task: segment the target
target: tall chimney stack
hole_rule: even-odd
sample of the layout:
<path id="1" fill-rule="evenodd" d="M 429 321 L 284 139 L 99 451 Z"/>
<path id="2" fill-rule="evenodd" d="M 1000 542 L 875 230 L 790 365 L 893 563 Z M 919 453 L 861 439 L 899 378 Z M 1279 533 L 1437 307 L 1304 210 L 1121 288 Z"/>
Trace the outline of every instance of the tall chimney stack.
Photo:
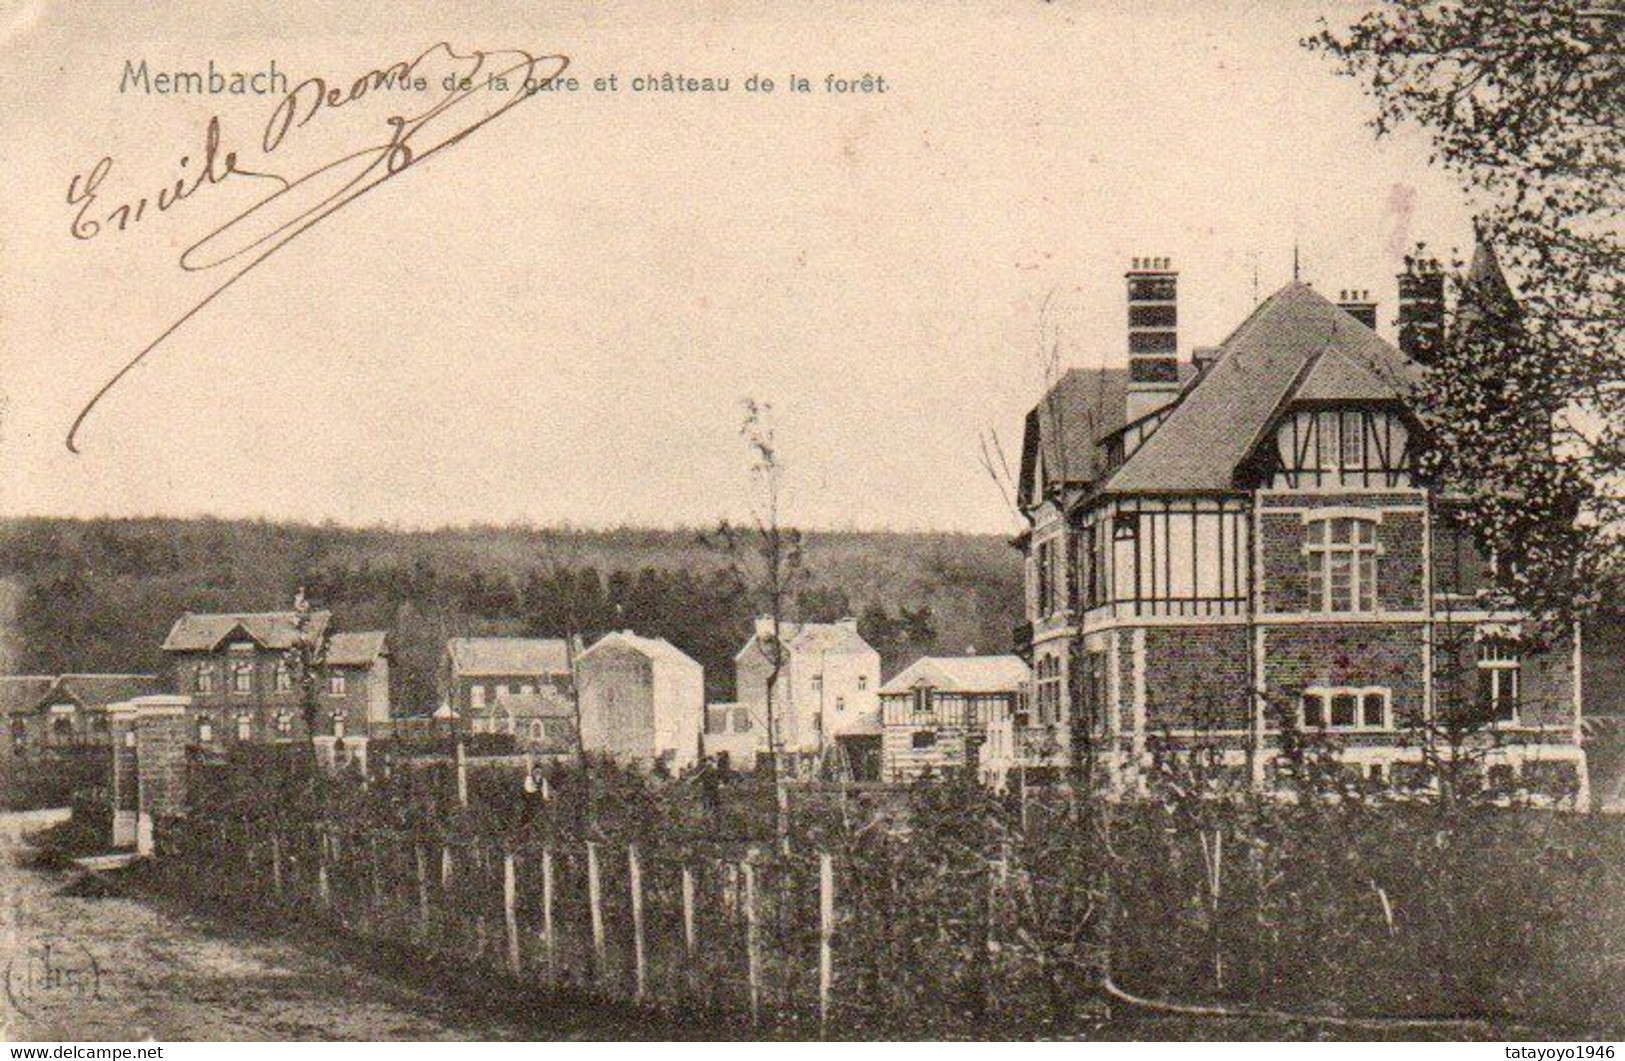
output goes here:
<path id="1" fill-rule="evenodd" d="M 1168 257 L 1138 257 L 1131 260 L 1131 268 L 1125 275 L 1128 303 L 1129 380 L 1126 403 L 1126 420 L 1132 422 L 1169 403 L 1178 392 L 1177 335 L 1177 274 Z"/>
<path id="2" fill-rule="evenodd" d="M 1341 290 L 1337 306 L 1375 332 L 1377 325 L 1377 303 L 1370 299 L 1369 290 Z"/>
<path id="3" fill-rule="evenodd" d="M 1404 270 L 1398 277 L 1398 308 L 1399 348 L 1405 356 L 1420 364 L 1430 364 L 1441 352 L 1444 339 L 1444 277 L 1438 259 L 1406 256 Z"/>

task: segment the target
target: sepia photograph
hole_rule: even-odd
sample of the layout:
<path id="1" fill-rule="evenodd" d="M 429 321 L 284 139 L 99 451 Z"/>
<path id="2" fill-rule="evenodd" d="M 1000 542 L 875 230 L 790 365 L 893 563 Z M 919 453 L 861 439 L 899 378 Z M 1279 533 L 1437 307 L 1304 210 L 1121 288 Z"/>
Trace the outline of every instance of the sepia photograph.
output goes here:
<path id="1" fill-rule="evenodd" d="M 1625 1033 L 1625 11 L 1623 0 L 404 0 L 390 3 L 0 0 L 0 726 L 0 1034 L 12 1059 L 160 1061 L 281 1043 L 328 1044 L 676 1043 L 1079 1042 L 1114 1056 L 1242 1042 L 1322 1053 L 1348 1041 L 1537 1061 L 1611 1061 Z"/>

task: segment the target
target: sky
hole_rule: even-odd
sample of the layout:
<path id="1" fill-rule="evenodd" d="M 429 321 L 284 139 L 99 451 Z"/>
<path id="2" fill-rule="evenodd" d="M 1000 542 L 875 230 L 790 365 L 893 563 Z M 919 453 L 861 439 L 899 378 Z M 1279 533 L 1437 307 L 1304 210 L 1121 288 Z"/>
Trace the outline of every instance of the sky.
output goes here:
<path id="1" fill-rule="evenodd" d="M 1067 368 L 1124 363 L 1124 271 L 1133 255 L 1170 256 L 1180 272 L 1181 352 L 1217 342 L 1292 272 L 1295 247 L 1303 278 L 1323 291 L 1370 288 L 1389 336 L 1400 256 L 1421 238 L 1441 256 L 1470 239 L 1470 207 L 1416 134 L 1375 142 L 1361 90 L 1297 44 L 1321 16 L 1345 24 L 1360 5 L 1310 2 L 777 4 L 463 4 L 453 19 L 440 3 L 342 4 L 335 1 L 270 5 L 20 4 L 0 38 L 8 73 L 0 93 L 7 194 L 0 197 L 0 515 L 219 515 L 420 527 L 473 523 L 700 525 L 747 513 L 753 496 L 739 418 L 745 397 L 772 403 L 785 474 L 786 516 L 804 526 L 1008 532 L 1020 525 L 978 459 L 979 440 L 993 432 L 1016 462 L 1023 414 L 1040 392 L 1051 345 Z M 88 218 L 154 192 L 199 165 L 211 116 L 240 167 L 292 180 L 377 139 L 389 115 L 427 106 L 381 94 L 318 115 L 266 155 L 260 135 L 281 97 L 160 95 L 119 89 L 127 62 L 159 70 L 278 70 L 344 82 L 442 40 L 461 48 L 566 54 L 581 91 L 534 96 L 322 220 L 203 304 L 231 268 L 182 270 L 181 253 L 267 195 L 268 179 L 233 175 L 127 227 L 76 240 L 70 184 L 110 157 Z M 727 95 L 630 92 L 631 78 L 668 73 L 730 78 Z M 181 319 L 185 320 L 93 409 L 70 453 L 63 441 L 79 410 L 123 364 Z M 883 75 L 886 92 L 828 94 L 828 75 Z M 773 94 L 743 91 L 751 73 L 775 79 Z M 619 91 L 592 91 L 592 80 L 615 73 Z M 791 93 L 790 74 L 806 76 L 814 92 Z"/>

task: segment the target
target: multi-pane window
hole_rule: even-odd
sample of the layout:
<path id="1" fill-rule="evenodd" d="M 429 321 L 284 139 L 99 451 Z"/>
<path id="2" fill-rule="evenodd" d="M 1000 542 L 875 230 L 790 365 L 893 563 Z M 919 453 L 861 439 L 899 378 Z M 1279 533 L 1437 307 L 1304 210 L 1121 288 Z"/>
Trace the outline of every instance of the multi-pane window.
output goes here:
<path id="1" fill-rule="evenodd" d="M 859 675 L 857 679 L 857 687 L 860 692 L 868 689 L 868 675 Z"/>
<path id="2" fill-rule="evenodd" d="M 1053 614 L 1057 608 L 1057 598 L 1055 572 L 1056 543 L 1052 540 L 1047 540 L 1038 544 L 1036 548 L 1037 606 L 1038 617 L 1042 618 Z"/>
<path id="3" fill-rule="evenodd" d="M 275 717 L 275 727 L 276 733 L 280 736 L 287 736 L 291 735 L 293 718 L 292 714 L 284 711 L 278 713 Z"/>
<path id="4" fill-rule="evenodd" d="M 1061 662 L 1059 656 L 1051 656 L 1039 661 L 1036 668 L 1036 709 L 1038 725 L 1047 725 L 1059 722 L 1062 714 L 1061 707 Z"/>
<path id="5" fill-rule="evenodd" d="M 1308 524 L 1306 545 L 1308 606 L 1311 611 L 1340 612 L 1370 612 L 1376 609 L 1377 546 L 1374 521 L 1354 517 L 1334 517 L 1315 520 Z"/>
<path id="6" fill-rule="evenodd" d="M 200 717 L 197 721 L 197 738 L 199 742 L 207 743 L 212 741 L 213 737 L 211 720 L 206 717 Z"/>
<path id="7" fill-rule="evenodd" d="M 328 695 L 333 696 L 342 696 L 346 694 L 347 688 L 346 675 L 341 671 L 333 671 L 328 676 Z"/>
<path id="8" fill-rule="evenodd" d="M 248 741 L 252 739 L 252 716 L 245 713 L 237 715 L 236 722 L 236 738 L 240 741 Z"/>
<path id="9" fill-rule="evenodd" d="M 1307 729 L 1389 729 L 1389 690 L 1380 688 L 1312 688 L 1305 691 L 1301 700 L 1301 725 Z"/>
<path id="10" fill-rule="evenodd" d="M 197 665 L 195 675 L 195 690 L 200 693 L 209 693 L 213 691 L 214 679 L 214 669 L 211 663 L 202 663 Z"/>
<path id="11" fill-rule="evenodd" d="M 252 661 L 238 660 L 231 663 L 231 691 L 235 694 L 247 694 L 252 692 L 254 665 Z"/>
<path id="12" fill-rule="evenodd" d="M 486 692 L 484 686 L 480 684 L 476 684 L 471 687 L 471 699 L 472 707 L 477 710 L 482 709 L 485 705 Z"/>
<path id="13" fill-rule="evenodd" d="M 1081 596 L 1085 611 L 1108 607 L 1120 615 L 1202 615 L 1237 614 L 1245 608 L 1248 596 L 1248 515 L 1245 503 L 1236 499 L 1137 499 L 1120 501 L 1091 513 L 1080 528 Z"/>
<path id="14" fill-rule="evenodd" d="M 274 669 L 273 684 L 275 691 L 281 693 L 291 691 L 292 687 L 292 676 L 286 661 L 279 661 Z"/>
<path id="15" fill-rule="evenodd" d="M 1492 721 L 1517 721 L 1520 685 L 1521 659 L 1517 644 L 1508 638 L 1491 637 L 1479 641 L 1477 649 L 1478 705 L 1483 717 Z"/>

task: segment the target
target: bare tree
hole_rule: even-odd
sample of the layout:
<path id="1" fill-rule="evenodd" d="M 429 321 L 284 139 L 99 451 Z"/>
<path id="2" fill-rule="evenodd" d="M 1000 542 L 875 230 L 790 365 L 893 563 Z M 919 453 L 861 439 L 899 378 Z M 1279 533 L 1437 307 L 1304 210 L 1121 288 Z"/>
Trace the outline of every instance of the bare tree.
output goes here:
<path id="1" fill-rule="evenodd" d="M 758 622 L 754 644 L 766 667 L 764 703 L 768 775 L 775 788 L 777 833 L 782 844 L 788 836 L 787 794 L 784 787 L 783 741 L 776 703 L 779 680 L 789 659 L 785 636 L 790 611 L 806 575 L 801 532 L 783 524 L 784 463 L 777 444 L 771 404 L 747 397 L 740 431 L 751 456 L 750 470 L 755 492 L 749 526 L 739 526 L 725 519 L 705 541 L 726 557 L 728 573 L 742 597 L 752 604 L 753 614 L 767 619 L 765 631 Z"/>
<path id="2" fill-rule="evenodd" d="M 327 647 L 326 631 L 316 624 L 313 611 L 302 587 L 296 591 L 293 608 L 294 635 L 283 659 L 298 693 L 302 719 L 305 727 L 313 784 L 319 784 L 321 773 L 316 741 L 320 707 L 320 684 L 325 674 Z"/>

